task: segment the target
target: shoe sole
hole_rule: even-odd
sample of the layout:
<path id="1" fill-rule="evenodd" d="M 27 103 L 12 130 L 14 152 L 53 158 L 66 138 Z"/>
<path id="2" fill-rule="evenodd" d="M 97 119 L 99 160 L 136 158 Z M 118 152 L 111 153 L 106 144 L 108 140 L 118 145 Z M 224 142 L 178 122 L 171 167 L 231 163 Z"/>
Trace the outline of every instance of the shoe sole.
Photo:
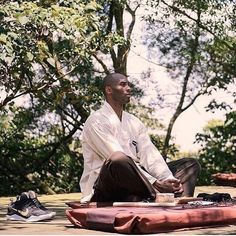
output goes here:
<path id="1" fill-rule="evenodd" d="M 51 219 L 55 216 L 55 212 L 47 214 L 44 215 L 36 216 L 31 216 L 27 218 L 25 218 L 19 215 L 15 214 L 11 215 L 7 215 L 6 218 L 7 220 L 16 221 L 34 222 L 47 220 Z"/>

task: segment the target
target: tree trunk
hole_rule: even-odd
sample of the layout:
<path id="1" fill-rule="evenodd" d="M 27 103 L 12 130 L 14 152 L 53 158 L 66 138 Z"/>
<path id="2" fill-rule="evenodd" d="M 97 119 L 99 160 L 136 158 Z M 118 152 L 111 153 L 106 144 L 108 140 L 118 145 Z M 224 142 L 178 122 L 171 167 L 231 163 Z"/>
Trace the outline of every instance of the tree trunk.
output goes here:
<path id="1" fill-rule="evenodd" d="M 187 87 L 193 68 L 196 61 L 196 58 L 198 50 L 199 43 L 200 29 L 197 22 L 196 26 L 195 37 L 194 42 L 192 46 L 191 55 L 190 61 L 186 71 L 185 77 L 184 78 L 182 90 L 179 102 L 175 111 L 168 125 L 167 131 L 164 142 L 164 146 L 162 152 L 163 158 L 166 160 L 170 141 L 173 128 L 175 122 L 181 113 L 183 112 L 193 104 L 197 97 L 201 95 L 201 92 L 197 93 L 190 101 L 185 107 L 183 107 L 185 98 L 186 98 Z M 198 11 L 198 21 L 200 21 L 200 17 L 201 13 L 202 12 Z"/>

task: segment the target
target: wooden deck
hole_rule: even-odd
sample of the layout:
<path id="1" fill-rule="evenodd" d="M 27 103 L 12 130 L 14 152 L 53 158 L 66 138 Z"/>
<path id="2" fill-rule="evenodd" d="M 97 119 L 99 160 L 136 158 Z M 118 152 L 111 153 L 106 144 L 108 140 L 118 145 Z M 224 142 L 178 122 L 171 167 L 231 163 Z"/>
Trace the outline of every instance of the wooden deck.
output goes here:
<path id="1" fill-rule="evenodd" d="M 81 196 L 80 193 L 73 193 L 69 194 L 43 195 L 39 196 L 39 200 L 48 208 L 54 210 L 57 214 L 53 220 L 45 222 L 26 223 L 22 222 L 7 221 L 5 218 L 10 197 L 0 197 L 0 235 L 66 235 L 70 234 L 91 235 L 107 235 L 111 234 L 114 235 L 114 233 L 109 233 L 105 232 L 82 229 L 75 228 L 67 219 L 65 215 L 65 210 L 67 207 L 66 202 L 75 200 L 75 201 L 79 200 Z M 229 225 L 217 227 L 199 228 L 180 230 L 165 234 L 184 235 L 182 234 L 191 235 L 202 235 L 200 234 L 209 235 L 214 235 L 222 234 L 220 235 L 235 234 L 236 236 L 236 222 L 235 225 Z M 195 196 L 199 193 L 203 192 L 210 193 L 220 192 L 221 193 L 228 193 L 232 196 L 236 196 L 236 188 L 230 187 L 209 186 L 203 187 L 196 187 Z"/>

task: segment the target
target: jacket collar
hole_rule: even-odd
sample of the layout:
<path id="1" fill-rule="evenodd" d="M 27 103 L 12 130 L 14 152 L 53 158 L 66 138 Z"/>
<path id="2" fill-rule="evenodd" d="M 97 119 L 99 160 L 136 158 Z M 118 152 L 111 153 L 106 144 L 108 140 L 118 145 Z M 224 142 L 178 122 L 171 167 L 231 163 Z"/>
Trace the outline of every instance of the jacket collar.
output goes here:
<path id="1" fill-rule="evenodd" d="M 123 121 L 125 112 L 123 110 L 122 116 L 122 120 L 121 122 L 119 118 L 113 109 L 107 101 L 104 101 L 104 106 L 103 104 L 102 108 L 104 111 L 104 115 L 105 113 L 107 117 L 110 118 L 111 118 L 116 121 L 120 121 L 118 122 L 121 123 Z"/>

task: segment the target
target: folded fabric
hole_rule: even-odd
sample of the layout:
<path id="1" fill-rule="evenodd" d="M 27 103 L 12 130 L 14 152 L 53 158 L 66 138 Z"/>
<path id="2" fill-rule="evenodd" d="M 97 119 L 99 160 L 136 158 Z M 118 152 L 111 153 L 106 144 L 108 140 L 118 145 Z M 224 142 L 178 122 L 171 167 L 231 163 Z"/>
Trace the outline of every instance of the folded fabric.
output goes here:
<path id="1" fill-rule="evenodd" d="M 210 194 L 206 193 L 202 193 L 198 194 L 197 198 L 198 197 L 202 197 L 204 201 L 220 202 L 228 201 L 232 201 L 233 200 L 230 195 L 231 194 L 225 193 L 221 193 L 215 192 L 217 193 Z"/>
<path id="2" fill-rule="evenodd" d="M 91 207 L 87 208 L 71 209 L 66 210 L 66 214 L 70 222 L 75 226 L 95 230 L 114 232 L 119 233 L 132 234 L 169 232 L 177 229 L 181 229 L 194 227 L 227 224 L 236 224 L 236 205 L 220 207 L 220 206 L 185 208 L 184 206 L 168 207 L 147 207 L 149 208 L 141 207 L 103 207 L 97 208 Z"/>

